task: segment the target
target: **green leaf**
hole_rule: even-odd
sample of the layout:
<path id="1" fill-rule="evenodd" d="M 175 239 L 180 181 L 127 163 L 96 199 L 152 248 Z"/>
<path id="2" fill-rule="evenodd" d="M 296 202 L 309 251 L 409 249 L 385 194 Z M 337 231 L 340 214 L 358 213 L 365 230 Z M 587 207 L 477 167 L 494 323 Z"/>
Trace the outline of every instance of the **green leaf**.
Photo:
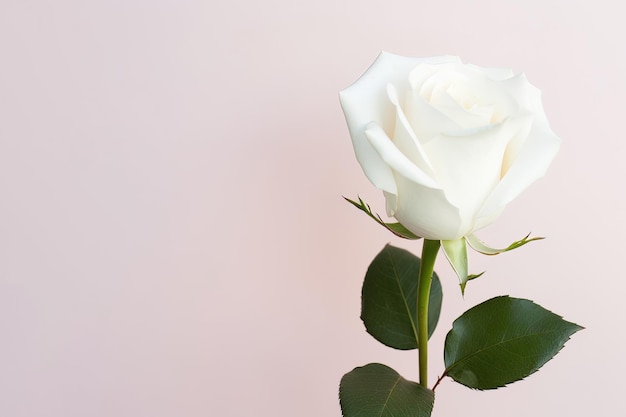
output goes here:
<path id="1" fill-rule="evenodd" d="M 405 379 L 392 369 L 382 364 L 372 363 L 362 367 L 358 367 L 343 376 L 340 385 L 339 394 L 342 413 L 343 417 L 427 417 L 431 415 L 434 403 L 434 392 L 416 383 Z"/>
<path id="2" fill-rule="evenodd" d="M 362 302 L 361 317 L 368 333 L 382 343 L 395 349 L 408 350 L 417 348 L 417 289 L 420 259 L 416 256 L 405 250 L 387 244 L 371 263 L 366 274 L 362 290 Z M 434 273 L 429 300 L 429 337 L 433 334 L 439 318 L 442 301 L 442 288 L 438 276 Z"/>
<path id="3" fill-rule="evenodd" d="M 489 247 L 481 241 L 474 235 L 470 235 L 465 237 L 468 244 L 475 250 L 486 255 L 495 255 L 515 249 L 533 241 L 545 239 L 542 237 L 536 237 L 529 239 L 530 233 L 522 239 L 514 242 L 505 248 L 499 249 Z"/>
<path id="4" fill-rule="evenodd" d="M 564 319 L 529 300 L 500 296 L 484 302 L 468 310 L 456 320 L 446 338 L 444 350 L 444 357 L 446 368 L 445 375 L 468 387 L 481 390 L 494 389 L 522 379 L 535 372 L 558 353 L 572 334 L 583 328 Z"/>
<path id="5" fill-rule="evenodd" d="M 422 238 L 409 231 L 406 227 L 399 223 L 385 223 L 379 215 L 372 212 L 370 206 L 367 204 L 359 197 L 359 203 L 345 197 L 343 198 L 356 207 L 364 212 L 370 217 L 395 235 L 399 237 L 411 240 L 414 240 Z"/>

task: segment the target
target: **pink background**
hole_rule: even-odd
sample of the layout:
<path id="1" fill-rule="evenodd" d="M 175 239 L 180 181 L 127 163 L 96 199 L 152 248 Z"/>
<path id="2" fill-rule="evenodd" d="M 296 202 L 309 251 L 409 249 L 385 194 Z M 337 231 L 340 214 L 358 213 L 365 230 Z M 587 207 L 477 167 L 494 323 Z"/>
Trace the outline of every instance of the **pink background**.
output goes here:
<path id="1" fill-rule="evenodd" d="M 362 196 L 382 213 L 383 196 L 367 182 L 354 157 L 337 95 L 369 66 L 381 49 L 414 57 L 455 53 L 471 64 L 514 67 L 543 90 L 546 113 L 564 145 L 547 176 L 512 204 L 500 220 L 479 235 L 489 243 L 503 246 L 531 231 L 548 239 L 497 257 L 471 256 L 471 270 L 488 272 L 469 286 L 465 300 L 460 296 L 452 269 L 440 258 L 437 268 L 444 284 L 444 311 L 431 343 L 431 380 L 443 370 L 442 344 L 451 323 L 464 310 L 492 296 L 505 294 L 532 299 L 585 327 L 550 364 L 526 380 L 497 391 L 475 393 L 446 379 L 438 389 L 434 416 L 492 416 L 623 415 L 623 321 L 625 208 L 623 127 L 626 78 L 625 25 L 616 1 L 492 1 L 248 0 L 229 2 L 182 0 L 31 1 L 2 0 L 0 12 L 0 415 L 10 417 L 159 416 L 340 416 L 336 390 L 342 373 L 369 362 L 385 362 L 410 379 L 417 379 L 416 352 L 398 352 L 382 346 L 366 334 L 359 319 L 360 287 L 368 263 L 387 242 L 418 252 L 421 244 L 397 240 L 341 200 L 341 196 Z"/>

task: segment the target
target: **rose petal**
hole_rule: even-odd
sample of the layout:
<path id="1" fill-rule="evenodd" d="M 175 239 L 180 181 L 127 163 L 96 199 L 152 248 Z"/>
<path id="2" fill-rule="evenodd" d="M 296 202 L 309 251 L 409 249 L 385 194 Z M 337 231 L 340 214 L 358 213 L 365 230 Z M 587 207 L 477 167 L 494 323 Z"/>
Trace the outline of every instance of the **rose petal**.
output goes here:
<path id="1" fill-rule="evenodd" d="M 508 89 L 504 88 L 501 81 L 493 81 L 483 74 L 479 74 L 469 78 L 461 84 L 456 84 L 450 87 L 447 91 L 459 103 L 463 104 L 471 113 L 473 108 L 488 108 L 492 111 L 489 123 L 498 123 L 510 116 L 519 113 L 519 105 L 514 97 L 509 94 Z"/>
<path id="2" fill-rule="evenodd" d="M 448 201 L 443 190 L 430 188 L 414 182 L 400 175 L 396 175 L 399 193 L 397 197 L 395 218 L 408 229 L 417 235 L 429 239 L 437 240 L 446 239 L 457 239 L 463 236 L 465 228 L 458 209 Z"/>
<path id="3" fill-rule="evenodd" d="M 446 68 L 450 68 L 452 66 L 455 68 L 463 67 L 461 59 L 455 56 L 446 56 L 444 60 L 430 60 L 427 62 L 415 67 L 409 74 L 409 80 L 412 90 L 419 90 L 425 82 L 438 72 Z"/>
<path id="4" fill-rule="evenodd" d="M 506 174 L 511 166 L 517 158 L 521 149 L 526 141 L 533 126 L 534 116 L 528 113 L 527 118 L 528 122 L 524 124 L 512 139 L 507 146 L 504 153 L 502 163 L 501 173 L 500 177 L 503 178 Z"/>
<path id="5" fill-rule="evenodd" d="M 388 95 L 391 102 L 395 107 L 396 111 L 396 115 L 395 128 L 393 138 L 393 142 L 404 155 L 432 179 L 434 180 L 435 176 L 432 166 L 422 145 L 415 135 L 409 123 L 403 110 L 400 105 L 397 91 L 393 85 L 388 84 L 387 89 Z"/>
<path id="6" fill-rule="evenodd" d="M 454 121 L 464 129 L 469 129 L 489 125 L 492 119 L 494 110 L 494 106 L 474 106 L 470 108 L 465 108 L 447 91 L 432 97 L 431 105 Z"/>
<path id="7" fill-rule="evenodd" d="M 446 89 L 451 85 L 457 83 L 463 83 L 465 79 L 474 75 L 471 71 L 469 71 L 461 62 L 459 58 L 453 62 L 441 63 L 434 65 L 430 64 L 417 66 L 409 75 L 409 80 L 413 90 L 417 91 L 426 101 L 430 101 L 431 96 L 441 88 Z"/>
<path id="8" fill-rule="evenodd" d="M 548 126 L 548 121 L 543 108 L 541 97 L 541 91 L 536 87 L 529 83 L 524 74 L 520 73 L 511 78 L 499 83 L 500 88 L 507 93 L 511 101 L 515 101 L 515 111 L 532 113 L 535 117 L 535 122 L 544 125 Z"/>
<path id="9" fill-rule="evenodd" d="M 386 212 L 389 217 L 395 217 L 395 216 L 397 209 L 397 196 L 394 194 L 383 191 L 384 197 L 385 195 L 386 207 Z"/>
<path id="10" fill-rule="evenodd" d="M 505 175 L 488 198 L 480 210 L 476 219 L 476 230 L 489 224 L 498 216 L 507 204 L 515 198 L 531 184 L 544 175 L 555 156 L 560 146 L 560 140 L 550 128 L 534 122 L 528 137 L 519 151 L 517 157 L 508 170 Z"/>
<path id="11" fill-rule="evenodd" d="M 506 147 L 509 142 L 524 125 L 531 122 L 528 118 L 512 118 L 500 124 L 470 131 L 462 131 L 456 136 L 452 136 L 452 132 L 437 137 L 425 146 L 437 174 L 437 180 L 445 191 L 448 200 L 459 209 L 463 218 L 473 219 L 481 206 L 500 180 L 502 158 Z"/>
<path id="12" fill-rule="evenodd" d="M 453 121 L 447 116 L 424 100 L 417 92 L 413 92 L 406 100 L 405 108 L 405 112 L 408 121 L 417 138 L 424 145 L 434 137 L 445 131 L 457 131 L 463 128 Z"/>
<path id="13" fill-rule="evenodd" d="M 441 188 L 437 182 L 406 157 L 395 145 L 380 126 L 376 123 L 372 121 L 367 127 L 365 131 L 365 135 L 369 142 L 384 162 L 389 167 L 396 173 L 414 182 L 429 188 Z"/>
<path id="14" fill-rule="evenodd" d="M 352 139 L 356 156 L 366 175 L 375 186 L 386 191 L 395 193 L 396 189 L 392 171 L 384 162 L 373 148 L 365 136 L 365 126 L 371 122 L 375 122 L 382 126 L 393 126 L 395 112 L 386 97 L 386 85 L 390 82 L 402 91 L 409 89 L 408 74 L 410 70 L 418 64 L 424 62 L 443 62 L 450 61 L 453 57 L 415 58 L 404 57 L 383 52 L 361 78 L 340 93 L 340 100 Z"/>

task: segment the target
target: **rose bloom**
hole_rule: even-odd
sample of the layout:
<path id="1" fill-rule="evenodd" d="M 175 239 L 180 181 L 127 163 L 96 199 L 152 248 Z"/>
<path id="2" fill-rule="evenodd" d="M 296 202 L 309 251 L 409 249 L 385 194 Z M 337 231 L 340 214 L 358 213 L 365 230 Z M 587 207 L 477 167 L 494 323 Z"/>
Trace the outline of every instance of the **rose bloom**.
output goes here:
<path id="1" fill-rule="evenodd" d="M 523 74 L 514 74 L 511 69 L 487 68 L 462 63 L 458 57 L 450 56 L 423 58 L 409 58 L 383 52 L 366 72 L 352 85 L 340 93 L 340 99 L 358 160 L 369 180 L 385 193 L 387 214 L 419 236 L 434 240 L 455 240 L 469 235 L 493 222 L 507 205 L 529 185 L 544 174 L 559 148 L 560 140 L 550 128 L 541 103 L 541 92 L 527 81 Z"/>

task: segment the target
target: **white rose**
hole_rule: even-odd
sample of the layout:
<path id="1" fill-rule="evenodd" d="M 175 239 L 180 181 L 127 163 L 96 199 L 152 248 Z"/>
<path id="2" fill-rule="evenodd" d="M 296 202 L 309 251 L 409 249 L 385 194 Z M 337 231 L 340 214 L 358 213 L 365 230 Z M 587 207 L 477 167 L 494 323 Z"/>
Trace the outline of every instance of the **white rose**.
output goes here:
<path id="1" fill-rule="evenodd" d="M 462 63 L 458 57 L 409 58 L 383 52 L 366 72 L 352 85 L 340 93 L 340 99 L 352 139 L 357 159 L 370 181 L 384 192 L 388 214 L 418 236 L 434 240 L 457 240 L 493 222 L 507 205 L 529 185 L 544 174 L 559 148 L 560 140 L 551 130 L 543 110 L 540 91 L 529 83 L 523 74 L 515 75 L 510 69 L 486 68 Z"/>

